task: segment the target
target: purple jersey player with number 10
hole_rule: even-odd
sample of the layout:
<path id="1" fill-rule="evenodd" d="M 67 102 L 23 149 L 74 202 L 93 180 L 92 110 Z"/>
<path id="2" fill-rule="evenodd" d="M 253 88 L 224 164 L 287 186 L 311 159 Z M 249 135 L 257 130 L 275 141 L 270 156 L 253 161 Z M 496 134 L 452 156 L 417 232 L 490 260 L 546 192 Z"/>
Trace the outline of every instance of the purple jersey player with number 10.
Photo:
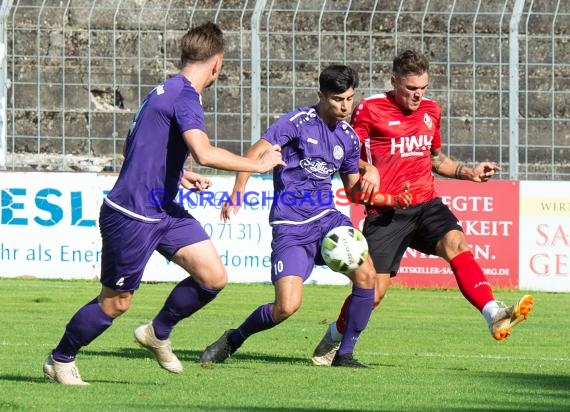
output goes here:
<path id="1" fill-rule="evenodd" d="M 226 284 L 227 276 L 225 268 L 213 244 L 198 221 L 174 201 L 180 184 L 189 189 L 203 190 L 210 186 L 211 180 L 183 168 L 190 153 L 200 165 L 231 171 L 267 172 L 277 165 L 284 165 L 278 145 L 271 146 L 257 159 L 248 159 L 211 145 L 207 136 L 200 93 L 217 79 L 222 66 L 224 41 L 222 31 L 215 23 L 206 23 L 191 29 L 181 38 L 181 72 L 153 89 L 145 99 L 135 116 L 125 144 L 125 160 L 115 185 L 102 205 L 99 220 L 102 242 L 101 293 L 77 311 L 66 326 L 65 333 L 56 347 L 48 356 L 43 366 L 44 376 L 58 383 L 68 385 L 85 385 L 75 364 L 75 358 L 80 349 L 102 334 L 116 318 L 128 310 L 134 293 L 139 287 L 146 264 L 155 250 L 185 269 L 189 276 L 177 284 L 152 322 L 136 328 L 134 333 L 136 342 L 153 353 L 161 367 L 173 373 L 182 373 L 183 366 L 171 349 L 169 335 L 176 324 L 194 313 L 213 300 Z"/>
<path id="2" fill-rule="evenodd" d="M 335 208 L 333 201 L 325 199 L 331 196 L 332 176 L 338 171 L 348 193 L 366 192 L 360 185 L 359 163 L 364 168 L 369 166 L 360 160 L 360 143 L 353 129 L 345 120 L 350 115 L 358 80 L 357 73 L 349 67 L 342 65 L 332 65 L 323 70 L 319 77 L 318 105 L 310 107 L 303 107 L 285 115 L 273 123 L 261 139 L 250 148 L 247 155 L 254 160 L 275 143 L 280 146 L 286 166 L 274 168 L 273 175 L 275 195 L 270 214 L 272 229 L 271 279 L 275 289 L 275 302 L 260 305 L 237 329 L 227 330 L 219 339 L 205 349 L 200 358 L 202 364 L 223 362 L 229 357 L 253 334 L 273 327 L 293 315 L 301 306 L 303 282 L 309 278 L 315 264 L 324 264 L 320 252 L 320 245 L 327 232 L 338 226 L 352 226 L 350 219 Z M 373 307 L 375 270 L 369 257 L 360 268 L 346 274 L 353 284 L 347 320 L 346 331 L 332 366 L 360 368 L 365 366 L 353 358 L 353 351 L 358 337 L 367 324 Z M 250 173 L 238 173 L 231 199 L 222 210 L 222 217 L 225 221 L 240 208 L 236 196 L 244 190 Z M 410 199 L 408 194 L 404 192 L 399 198 Z M 377 192 L 376 197 L 385 196 Z"/>

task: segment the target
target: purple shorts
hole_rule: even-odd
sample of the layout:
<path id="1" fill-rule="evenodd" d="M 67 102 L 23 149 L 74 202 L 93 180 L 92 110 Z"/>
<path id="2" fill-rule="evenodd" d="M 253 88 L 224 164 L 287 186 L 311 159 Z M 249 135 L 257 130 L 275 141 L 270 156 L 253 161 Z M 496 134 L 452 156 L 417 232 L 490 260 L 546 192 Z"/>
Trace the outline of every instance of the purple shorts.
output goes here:
<path id="1" fill-rule="evenodd" d="M 172 209 L 166 217 L 157 222 L 144 222 L 131 218 L 103 203 L 100 210 L 99 223 L 102 240 L 101 273 L 101 284 L 117 291 L 130 291 L 138 289 L 142 278 L 145 267 L 155 249 L 169 260 L 180 248 L 209 239 L 201 224 L 183 208 L 178 206 Z"/>
<path id="2" fill-rule="evenodd" d="M 285 224 L 273 225 L 273 232 L 271 262 L 272 262 L 271 279 L 273 283 L 281 277 L 293 275 L 302 277 L 304 282 L 308 279 L 315 265 L 324 265 L 320 250 L 322 240 L 328 231 L 339 226 L 353 226 L 351 220 L 345 215 L 339 211 L 332 211 L 317 220 L 307 223 L 297 225 Z"/>

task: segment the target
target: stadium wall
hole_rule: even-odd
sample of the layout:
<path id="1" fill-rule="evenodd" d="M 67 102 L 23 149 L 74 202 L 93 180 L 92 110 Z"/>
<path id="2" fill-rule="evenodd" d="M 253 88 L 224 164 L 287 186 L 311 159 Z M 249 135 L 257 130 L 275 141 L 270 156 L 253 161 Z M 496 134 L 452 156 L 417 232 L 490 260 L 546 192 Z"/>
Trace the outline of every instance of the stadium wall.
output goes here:
<path id="1" fill-rule="evenodd" d="M 179 58 L 178 39 L 191 26 L 210 20 L 218 22 L 225 31 L 227 43 L 224 68 L 218 82 L 204 93 L 207 126 L 214 144 L 242 154 L 275 117 L 300 105 L 315 102 L 318 72 L 330 63 L 347 63 L 357 69 L 361 78 L 357 99 L 388 88 L 392 57 L 406 48 L 420 49 L 431 59 L 429 97 L 438 100 L 443 107 L 442 134 L 444 148 L 451 156 L 466 162 L 493 160 L 504 166 L 499 178 L 507 180 L 570 180 L 570 2 L 562 0 L 356 0 L 192 0 L 3 0 L 0 9 L 2 14 L 0 90 L 0 166 L 10 170 L 116 172 L 121 166 L 123 141 L 133 115 L 148 91 L 176 71 Z"/>
<path id="2" fill-rule="evenodd" d="M 439 193 L 461 222 L 475 257 L 494 286 L 530 290 L 570 292 L 570 182 L 508 181 L 494 181 L 484 184 L 466 184 L 452 180 L 441 180 L 437 182 Z M 77 279 L 96 279 L 100 273 L 100 237 L 97 225 L 99 207 L 105 195 L 112 187 L 116 178 L 115 174 L 77 173 L 1 172 L 0 177 L 1 204 L 0 227 L 0 277 L 26 277 Z M 239 213 L 226 225 L 219 220 L 220 208 L 233 186 L 233 176 L 211 176 L 215 185 L 201 197 L 181 189 L 179 199 L 189 211 L 199 219 L 215 243 L 228 272 L 230 282 L 268 282 L 270 278 L 270 253 L 271 233 L 268 217 L 273 191 L 271 179 L 263 176 L 253 176 L 247 190 L 248 197 Z M 410 287 L 456 288 L 454 278 L 443 260 L 408 250 L 394 283 Z M 143 281 L 179 281 L 187 275 L 179 268 L 155 252 L 144 273 Z M 347 284 L 347 278 L 318 265 L 308 282 L 320 284 Z M 343 198 L 336 198 L 337 207 L 352 218 L 356 225 L 361 225 L 363 216 L 361 208 L 351 208 Z M 341 187 L 340 180 L 334 180 L 333 192 Z"/>

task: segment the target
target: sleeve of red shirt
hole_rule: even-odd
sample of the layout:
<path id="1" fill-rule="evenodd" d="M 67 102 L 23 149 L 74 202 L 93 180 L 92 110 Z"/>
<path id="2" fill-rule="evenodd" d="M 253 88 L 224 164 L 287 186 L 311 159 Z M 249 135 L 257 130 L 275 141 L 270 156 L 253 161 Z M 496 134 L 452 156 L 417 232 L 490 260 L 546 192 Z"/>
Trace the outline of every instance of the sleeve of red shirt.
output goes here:
<path id="1" fill-rule="evenodd" d="M 434 140 L 433 138 L 431 149 L 434 150 L 441 149 L 442 145 L 441 136 L 441 132 L 440 128 L 441 122 L 441 109 L 437 103 L 435 105 L 437 116 L 436 114 L 435 123 L 435 127 Z"/>
<path id="2" fill-rule="evenodd" d="M 365 141 L 370 135 L 370 132 L 372 128 L 372 120 L 365 100 L 364 99 L 359 102 L 356 108 L 353 112 L 351 120 L 351 124 L 356 133 L 362 145 Z"/>

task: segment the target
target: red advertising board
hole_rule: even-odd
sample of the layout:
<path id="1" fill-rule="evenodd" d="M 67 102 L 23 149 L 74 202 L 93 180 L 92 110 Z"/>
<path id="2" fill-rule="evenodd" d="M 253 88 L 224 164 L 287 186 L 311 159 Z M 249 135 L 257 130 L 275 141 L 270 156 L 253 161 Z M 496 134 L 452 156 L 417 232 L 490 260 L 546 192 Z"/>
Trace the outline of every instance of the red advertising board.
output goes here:
<path id="1" fill-rule="evenodd" d="M 519 183 L 512 181 L 492 181 L 482 184 L 470 183 L 453 180 L 438 180 L 437 185 L 438 192 L 445 204 L 449 206 L 460 222 L 476 260 L 481 267 L 494 288 L 518 288 L 519 222 Z M 430 287 L 447 288 L 455 288 L 457 284 L 448 263 L 442 258 L 422 254 L 412 249 L 408 249 L 403 258 L 397 276 L 392 279 L 393 284 L 409 287 L 426 288 Z M 364 209 L 360 206 L 354 206 L 351 210 L 351 218 L 358 227 L 362 227 L 364 216 Z"/>

